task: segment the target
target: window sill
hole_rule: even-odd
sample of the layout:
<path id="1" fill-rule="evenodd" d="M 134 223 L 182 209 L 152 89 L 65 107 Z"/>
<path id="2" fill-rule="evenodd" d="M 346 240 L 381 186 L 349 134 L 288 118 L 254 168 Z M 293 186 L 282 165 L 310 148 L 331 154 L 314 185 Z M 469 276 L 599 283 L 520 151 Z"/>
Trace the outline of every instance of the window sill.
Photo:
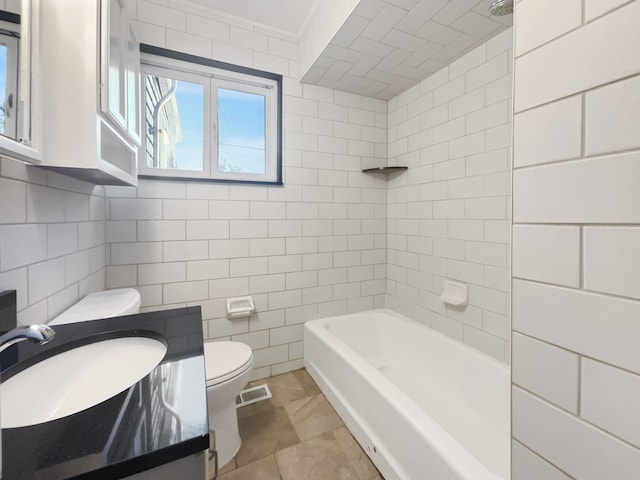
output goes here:
<path id="1" fill-rule="evenodd" d="M 177 176 L 175 177 L 170 176 L 138 175 L 138 179 L 147 180 L 161 180 L 189 182 L 210 183 L 235 184 L 254 185 L 280 186 L 284 186 L 284 182 L 280 181 L 276 181 L 272 182 L 266 181 L 240 180 L 215 179 L 211 178 L 205 178 Z"/>

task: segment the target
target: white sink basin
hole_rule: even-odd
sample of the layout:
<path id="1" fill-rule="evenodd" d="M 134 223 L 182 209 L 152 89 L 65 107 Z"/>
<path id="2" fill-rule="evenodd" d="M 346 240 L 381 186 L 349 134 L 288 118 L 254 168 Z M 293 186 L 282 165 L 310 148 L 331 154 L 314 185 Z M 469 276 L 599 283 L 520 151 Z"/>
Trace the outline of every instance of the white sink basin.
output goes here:
<path id="1" fill-rule="evenodd" d="M 143 378 L 160 363 L 166 352 L 166 345 L 162 342 L 151 338 L 137 336 L 104 340 L 75 348 L 45 359 L 15 375 L 0 385 L 0 428 L 12 428 L 38 424 L 58 419 L 92 407 L 122 392 Z"/>

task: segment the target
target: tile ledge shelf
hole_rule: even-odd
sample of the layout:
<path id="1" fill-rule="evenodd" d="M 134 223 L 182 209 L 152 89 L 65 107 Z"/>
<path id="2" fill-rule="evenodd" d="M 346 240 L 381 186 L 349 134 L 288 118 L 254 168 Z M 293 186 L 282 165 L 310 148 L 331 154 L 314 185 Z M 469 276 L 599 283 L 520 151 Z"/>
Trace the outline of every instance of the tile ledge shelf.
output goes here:
<path id="1" fill-rule="evenodd" d="M 384 167 L 378 167 L 363 169 L 362 170 L 363 173 L 382 173 L 386 174 L 394 172 L 403 171 L 408 169 L 408 167 L 406 166 L 388 166 Z"/>

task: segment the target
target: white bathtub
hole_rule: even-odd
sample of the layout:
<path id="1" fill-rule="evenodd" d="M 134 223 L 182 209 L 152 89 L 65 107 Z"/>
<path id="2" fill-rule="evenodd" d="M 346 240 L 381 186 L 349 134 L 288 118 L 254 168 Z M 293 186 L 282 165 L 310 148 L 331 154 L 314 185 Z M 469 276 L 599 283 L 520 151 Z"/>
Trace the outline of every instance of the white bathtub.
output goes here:
<path id="1" fill-rule="evenodd" d="M 306 322 L 304 339 L 305 366 L 351 431 L 387 480 L 505 480 L 509 479 L 510 391 L 509 370 L 507 366 L 435 331 L 389 310 L 377 310 Z"/>

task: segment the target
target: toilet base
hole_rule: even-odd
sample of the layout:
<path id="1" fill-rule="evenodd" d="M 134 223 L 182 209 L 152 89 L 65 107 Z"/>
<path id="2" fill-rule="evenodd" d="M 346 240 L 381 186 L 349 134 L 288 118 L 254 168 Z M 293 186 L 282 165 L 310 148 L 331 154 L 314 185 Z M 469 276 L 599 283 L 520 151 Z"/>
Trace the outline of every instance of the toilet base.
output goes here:
<path id="1" fill-rule="evenodd" d="M 218 465 L 221 467 L 230 461 L 237 453 L 241 445 L 241 439 L 239 433 L 237 417 L 237 411 L 234 400 L 221 408 L 216 412 L 209 411 L 209 428 L 215 432 L 215 446 L 218 457 Z"/>
<path id="2" fill-rule="evenodd" d="M 219 466 L 226 464 L 234 457 L 240 448 L 241 442 L 238 425 L 237 412 L 235 401 L 237 396 L 246 385 L 251 377 L 253 370 L 253 357 L 250 347 L 239 342 L 221 341 L 223 342 L 209 342 L 204 345 L 205 361 L 207 375 L 207 394 L 209 430 L 215 433 L 215 446 Z"/>

